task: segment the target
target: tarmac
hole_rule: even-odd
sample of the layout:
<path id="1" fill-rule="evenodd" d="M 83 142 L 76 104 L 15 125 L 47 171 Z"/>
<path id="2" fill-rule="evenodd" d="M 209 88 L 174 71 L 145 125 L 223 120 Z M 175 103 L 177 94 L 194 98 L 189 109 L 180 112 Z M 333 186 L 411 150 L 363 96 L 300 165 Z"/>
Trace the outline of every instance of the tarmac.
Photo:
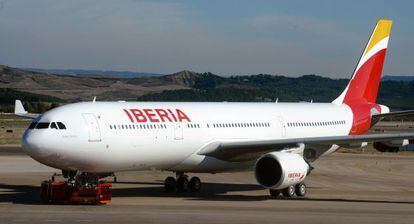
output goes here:
<path id="1" fill-rule="evenodd" d="M 39 199 L 39 186 L 41 181 L 49 178 L 52 173 L 58 171 L 38 163 L 20 152 L 18 148 L 2 147 L 0 151 L 0 223 L 171 223 L 306 223 L 414 223 L 414 153 L 358 154 L 338 153 L 322 158 L 314 164 L 315 168 L 306 180 L 308 191 L 306 198 L 298 199 L 273 199 L 269 197 L 268 191 L 257 185 L 252 172 L 246 172 L 215 174 L 197 174 L 203 182 L 202 189 L 200 193 L 166 193 L 163 189 L 163 180 L 172 173 L 159 171 L 127 172 L 117 174 L 118 182 L 113 184 L 113 199 L 110 204 L 97 206 L 85 205 L 52 205 L 42 204 Z"/>

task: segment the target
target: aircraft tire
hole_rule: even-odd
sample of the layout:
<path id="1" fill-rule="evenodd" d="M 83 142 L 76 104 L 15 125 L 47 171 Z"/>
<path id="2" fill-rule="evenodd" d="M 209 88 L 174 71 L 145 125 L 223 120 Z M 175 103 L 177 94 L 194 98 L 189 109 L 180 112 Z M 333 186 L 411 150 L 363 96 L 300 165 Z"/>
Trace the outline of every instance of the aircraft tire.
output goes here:
<path id="1" fill-rule="evenodd" d="M 273 190 L 275 189 L 269 189 L 270 196 L 274 198 L 276 198 L 280 197 L 281 193 L 281 190 L 279 189 Z"/>
<path id="2" fill-rule="evenodd" d="M 177 188 L 177 182 L 175 178 L 170 176 L 166 178 L 164 183 L 165 191 L 168 192 L 174 192 Z"/>
<path id="3" fill-rule="evenodd" d="M 295 186 L 295 191 L 296 195 L 300 197 L 304 197 L 305 196 L 307 192 L 307 188 L 305 184 L 302 182 L 300 183 Z"/>
<path id="4" fill-rule="evenodd" d="M 296 197 L 295 196 L 295 186 L 293 185 L 290 186 L 282 190 L 283 197 L 284 196 L 290 198 Z"/>
<path id="5" fill-rule="evenodd" d="M 196 177 L 192 177 L 190 180 L 189 184 L 189 188 L 191 192 L 199 192 L 201 188 L 201 182 L 200 178 Z"/>
<path id="6" fill-rule="evenodd" d="M 187 176 L 180 176 L 177 180 L 177 190 L 180 192 L 188 192 L 189 188 L 189 182 Z"/>

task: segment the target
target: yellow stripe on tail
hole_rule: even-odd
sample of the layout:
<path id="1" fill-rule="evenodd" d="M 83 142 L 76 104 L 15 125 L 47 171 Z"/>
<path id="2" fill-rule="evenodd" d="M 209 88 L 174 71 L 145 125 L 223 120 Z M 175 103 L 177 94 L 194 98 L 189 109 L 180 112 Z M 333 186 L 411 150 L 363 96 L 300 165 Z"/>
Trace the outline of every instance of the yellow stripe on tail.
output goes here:
<path id="1" fill-rule="evenodd" d="M 363 56 L 365 55 L 379 42 L 390 35 L 392 24 L 392 20 L 380 19 L 378 22 L 371 37 L 363 54 Z"/>

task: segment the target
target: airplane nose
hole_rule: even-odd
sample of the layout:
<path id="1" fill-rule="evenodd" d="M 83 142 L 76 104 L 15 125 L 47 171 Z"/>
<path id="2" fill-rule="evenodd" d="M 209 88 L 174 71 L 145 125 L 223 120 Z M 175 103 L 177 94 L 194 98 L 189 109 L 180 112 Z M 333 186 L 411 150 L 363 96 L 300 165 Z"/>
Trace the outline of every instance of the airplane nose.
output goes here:
<path id="1" fill-rule="evenodd" d="M 55 149 L 51 143 L 53 140 L 48 137 L 46 132 L 45 134 L 42 130 L 35 130 L 33 131 L 29 130 L 25 132 L 22 138 L 22 147 L 24 152 L 37 161 L 43 164 L 56 168 L 60 160 L 59 151 Z"/>
<path id="2" fill-rule="evenodd" d="M 22 138 L 22 147 L 25 152 L 30 155 L 39 151 L 41 147 L 40 148 L 40 143 L 38 134 L 33 132 L 34 131 L 26 131 Z"/>

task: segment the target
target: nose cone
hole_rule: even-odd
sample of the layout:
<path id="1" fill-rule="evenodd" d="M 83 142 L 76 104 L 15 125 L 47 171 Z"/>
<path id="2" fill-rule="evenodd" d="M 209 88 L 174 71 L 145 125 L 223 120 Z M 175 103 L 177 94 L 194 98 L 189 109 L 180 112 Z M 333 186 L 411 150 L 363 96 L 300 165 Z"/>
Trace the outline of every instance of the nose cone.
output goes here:
<path id="1" fill-rule="evenodd" d="M 27 130 L 23 136 L 22 141 L 22 147 L 25 152 L 34 159 L 41 163 L 49 166 L 56 167 L 56 162 L 57 164 L 60 157 L 58 151 L 54 149 L 51 144 L 52 139 L 48 140 L 46 130 Z"/>
<path id="2" fill-rule="evenodd" d="M 39 133 L 35 131 L 27 130 L 24 134 L 22 140 L 22 147 L 23 149 L 28 155 L 33 156 L 33 155 L 36 156 L 41 154 L 42 143 L 40 133 Z"/>

